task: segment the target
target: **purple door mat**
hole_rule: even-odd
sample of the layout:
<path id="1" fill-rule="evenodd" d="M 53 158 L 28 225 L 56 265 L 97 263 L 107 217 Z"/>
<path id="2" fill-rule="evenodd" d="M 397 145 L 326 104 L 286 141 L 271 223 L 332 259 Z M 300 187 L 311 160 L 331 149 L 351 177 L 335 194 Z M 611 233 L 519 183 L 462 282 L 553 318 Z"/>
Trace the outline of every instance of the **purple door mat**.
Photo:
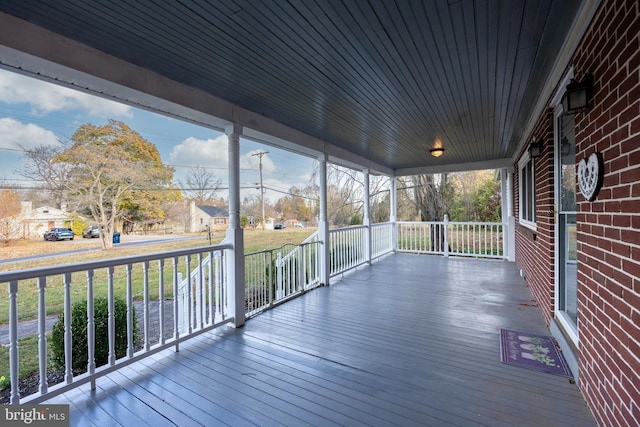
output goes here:
<path id="1" fill-rule="evenodd" d="M 553 337 L 526 333 L 504 329 L 500 329 L 501 359 L 503 363 L 568 377 L 572 377 L 571 373 L 566 362 Z"/>

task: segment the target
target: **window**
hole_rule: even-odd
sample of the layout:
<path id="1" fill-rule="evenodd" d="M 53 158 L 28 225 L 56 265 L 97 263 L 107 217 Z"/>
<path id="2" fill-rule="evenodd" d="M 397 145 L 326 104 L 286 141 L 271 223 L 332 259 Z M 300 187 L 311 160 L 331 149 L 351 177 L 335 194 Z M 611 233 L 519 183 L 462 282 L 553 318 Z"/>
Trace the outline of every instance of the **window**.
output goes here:
<path id="1" fill-rule="evenodd" d="M 224 224 L 226 223 L 225 218 L 215 218 L 215 221 L 214 219 L 215 224 Z"/>
<path id="2" fill-rule="evenodd" d="M 535 184 L 534 163 L 534 159 L 530 157 L 526 152 L 519 162 L 519 201 L 519 219 L 521 224 L 535 230 L 536 229 L 535 216 Z"/>

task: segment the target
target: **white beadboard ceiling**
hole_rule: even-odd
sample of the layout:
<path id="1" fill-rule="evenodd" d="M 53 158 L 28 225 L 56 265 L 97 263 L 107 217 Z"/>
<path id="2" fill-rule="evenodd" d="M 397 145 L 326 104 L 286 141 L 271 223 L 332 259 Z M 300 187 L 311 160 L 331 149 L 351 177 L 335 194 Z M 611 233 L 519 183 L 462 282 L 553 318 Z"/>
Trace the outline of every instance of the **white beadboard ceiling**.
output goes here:
<path id="1" fill-rule="evenodd" d="M 165 0 L 143 1 L 121 0 L 2 0 L 0 11 L 19 19 L 206 94 L 392 170 L 410 170 L 438 165 L 484 164 L 513 157 L 524 137 L 523 133 L 582 2 L 577 0 L 394 0 L 192 0 Z M 446 152 L 439 160 L 428 155 L 429 149 L 440 143 Z M 11 34 L 0 28 L 0 44 L 9 44 Z M 12 41 L 13 46 L 29 41 Z"/>

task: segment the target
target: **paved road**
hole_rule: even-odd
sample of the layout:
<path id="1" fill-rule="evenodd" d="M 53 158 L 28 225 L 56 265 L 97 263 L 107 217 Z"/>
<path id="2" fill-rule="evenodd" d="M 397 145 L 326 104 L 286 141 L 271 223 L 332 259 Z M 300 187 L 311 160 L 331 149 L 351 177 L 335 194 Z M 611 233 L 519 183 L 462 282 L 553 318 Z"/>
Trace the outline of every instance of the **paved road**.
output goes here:
<path id="1" fill-rule="evenodd" d="M 121 235 L 121 243 L 115 245 L 124 247 L 131 246 L 136 246 L 184 240 L 201 239 L 204 237 L 200 235 Z M 100 247 L 95 247 L 76 249 L 72 249 L 80 243 L 86 243 L 87 239 L 80 238 L 69 241 L 49 242 L 53 244 L 62 246 L 60 252 L 35 255 L 25 257 L 5 259 L 0 259 L 0 264 L 3 264 L 12 262 L 29 260 L 56 257 L 56 256 L 100 250 Z"/>

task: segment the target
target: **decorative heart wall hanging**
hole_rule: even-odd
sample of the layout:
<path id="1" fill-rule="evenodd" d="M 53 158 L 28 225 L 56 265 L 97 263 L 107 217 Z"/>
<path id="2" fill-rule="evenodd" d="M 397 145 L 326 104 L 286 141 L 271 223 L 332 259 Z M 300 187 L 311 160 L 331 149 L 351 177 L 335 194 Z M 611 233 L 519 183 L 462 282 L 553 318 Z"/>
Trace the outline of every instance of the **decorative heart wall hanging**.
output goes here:
<path id="1" fill-rule="evenodd" d="M 588 160 L 582 159 L 578 165 L 578 180 L 579 188 L 583 196 L 589 201 L 594 201 L 602 185 L 604 172 L 603 159 L 602 153 L 594 152 L 589 156 Z"/>

